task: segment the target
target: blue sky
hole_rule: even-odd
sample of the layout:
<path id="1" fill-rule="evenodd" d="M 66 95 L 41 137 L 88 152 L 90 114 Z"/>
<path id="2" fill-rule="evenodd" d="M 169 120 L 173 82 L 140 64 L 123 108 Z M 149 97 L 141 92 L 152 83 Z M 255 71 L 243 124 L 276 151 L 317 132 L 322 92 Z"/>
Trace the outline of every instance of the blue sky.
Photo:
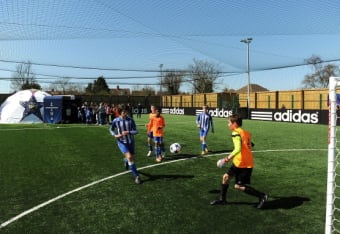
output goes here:
<path id="1" fill-rule="evenodd" d="M 33 63 L 32 69 L 40 80 L 48 75 L 48 81 L 62 77 L 72 77 L 71 82 L 91 83 L 101 75 L 112 78 L 108 82 L 111 88 L 118 86 L 125 88 L 141 88 L 146 85 L 159 83 L 159 65 L 163 63 L 163 70 L 171 69 L 186 69 L 196 59 L 214 63 L 224 72 L 234 74 L 221 77 L 216 87 L 217 92 L 225 88 L 238 89 L 247 85 L 246 62 L 246 45 L 239 41 L 251 36 L 250 57 L 251 83 L 258 84 L 270 90 L 282 90 L 301 89 L 304 76 L 312 71 L 310 66 L 303 66 L 306 59 L 313 55 L 318 55 L 324 60 L 340 60 L 340 1 L 293 0 L 277 1 L 268 0 L 260 1 L 230 0 L 226 1 L 216 0 L 185 1 L 145 0 L 95 0 L 31 0 L 5 0 L 1 2 L 0 17 L 0 93 L 11 92 L 8 80 L 12 75 L 18 62 L 29 61 Z M 191 91 L 190 85 L 182 86 L 181 91 Z M 89 78 L 81 81 L 80 76 Z M 157 91 L 160 87 L 152 85 Z M 84 69 L 86 67 L 99 69 Z M 48 64 L 58 66 L 44 66 Z M 43 88 L 49 84 L 42 84 Z"/>

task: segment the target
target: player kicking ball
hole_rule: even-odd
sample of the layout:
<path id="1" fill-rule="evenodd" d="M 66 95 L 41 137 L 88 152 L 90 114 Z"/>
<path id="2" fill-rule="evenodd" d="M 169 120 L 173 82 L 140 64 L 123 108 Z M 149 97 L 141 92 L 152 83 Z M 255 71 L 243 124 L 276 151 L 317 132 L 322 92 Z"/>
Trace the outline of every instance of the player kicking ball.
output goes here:
<path id="1" fill-rule="evenodd" d="M 235 177 L 235 183 L 234 188 L 241 191 L 245 192 L 245 193 L 258 198 L 259 202 L 256 207 L 260 210 L 268 199 L 268 195 L 253 188 L 249 186 L 253 167 L 254 163 L 251 149 L 253 144 L 251 140 L 251 134 L 247 131 L 241 128 L 242 126 L 242 118 L 237 114 L 232 114 L 228 119 L 228 126 L 232 133 L 232 139 L 234 147 L 233 151 L 225 158 L 218 160 L 217 165 L 220 168 L 224 166 L 224 164 L 232 160 L 232 164 L 226 173 L 223 175 L 222 180 L 220 195 L 219 199 L 215 200 L 210 203 L 212 205 L 227 205 L 227 193 L 230 179 Z"/>

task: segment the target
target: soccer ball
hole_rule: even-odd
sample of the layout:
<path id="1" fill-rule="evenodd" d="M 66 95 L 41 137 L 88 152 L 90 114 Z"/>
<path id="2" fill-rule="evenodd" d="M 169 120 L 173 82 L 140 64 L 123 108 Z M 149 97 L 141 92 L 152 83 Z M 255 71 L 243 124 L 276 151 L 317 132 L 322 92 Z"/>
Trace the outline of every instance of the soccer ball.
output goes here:
<path id="1" fill-rule="evenodd" d="M 170 152 L 174 154 L 176 154 L 180 152 L 181 150 L 181 145 L 178 143 L 174 143 L 170 145 Z"/>

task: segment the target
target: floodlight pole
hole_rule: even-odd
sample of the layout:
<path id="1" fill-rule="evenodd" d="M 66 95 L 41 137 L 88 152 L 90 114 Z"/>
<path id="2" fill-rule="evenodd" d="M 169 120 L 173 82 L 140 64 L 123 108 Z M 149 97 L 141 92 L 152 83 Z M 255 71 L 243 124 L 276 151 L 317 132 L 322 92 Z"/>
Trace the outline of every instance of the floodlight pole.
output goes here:
<path id="1" fill-rule="evenodd" d="M 251 38 L 247 38 L 242 40 L 239 42 L 245 43 L 247 46 L 247 75 L 248 79 L 247 92 L 247 106 L 248 118 L 250 118 L 250 67 L 249 50 L 250 44 L 253 39 Z"/>
<path id="2" fill-rule="evenodd" d="M 163 106 L 162 105 L 162 85 L 163 81 L 162 80 L 163 76 L 162 72 L 163 64 L 161 64 L 159 65 L 160 69 L 160 92 L 159 90 L 160 94 L 159 93 L 160 97 L 160 106 L 159 107 Z"/>

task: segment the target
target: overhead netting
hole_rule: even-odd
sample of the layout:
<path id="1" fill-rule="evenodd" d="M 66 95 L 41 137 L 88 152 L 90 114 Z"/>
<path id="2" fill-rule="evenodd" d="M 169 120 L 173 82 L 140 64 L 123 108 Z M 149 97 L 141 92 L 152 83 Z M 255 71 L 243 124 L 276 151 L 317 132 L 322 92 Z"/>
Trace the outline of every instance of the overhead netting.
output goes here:
<path id="1" fill-rule="evenodd" d="M 141 84 L 154 82 L 143 80 L 147 77 L 159 77 L 159 63 L 165 64 L 163 69 L 185 69 L 194 58 L 217 63 L 225 76 L 246 72 L 246 46 L 239 41 L 248 37 L 254 38 L 250 45 L 252 71 L 260 71 L 305 65 L 305 59 L 317 54 L 325 61 L 338 61 L 340 48 L 340 5 L 338 1 L 303 0 L 299 1 L 246 1 L 234 0 L 226 1 L 212 0 L 190 1 L 137 0 L 45 0 L 2 0 L 0 11 L 0 70 L 10 71 L 7 65 L 28 60 L 35 64 L 37 74 L 41 76 L 48 75 L 52 78 L 74 76 L 74 69 L 87 69 L 87 74 L 96 69 L 96 74 L 104 73 L 118 79 L 125 79 L 133 77 L 132 72 L 138 72 Z M 50 71 L 45 68 L 44 73 L 40 66 L 57 65 Z M 64 70 L 55 73 L 57 67 Z"/>

